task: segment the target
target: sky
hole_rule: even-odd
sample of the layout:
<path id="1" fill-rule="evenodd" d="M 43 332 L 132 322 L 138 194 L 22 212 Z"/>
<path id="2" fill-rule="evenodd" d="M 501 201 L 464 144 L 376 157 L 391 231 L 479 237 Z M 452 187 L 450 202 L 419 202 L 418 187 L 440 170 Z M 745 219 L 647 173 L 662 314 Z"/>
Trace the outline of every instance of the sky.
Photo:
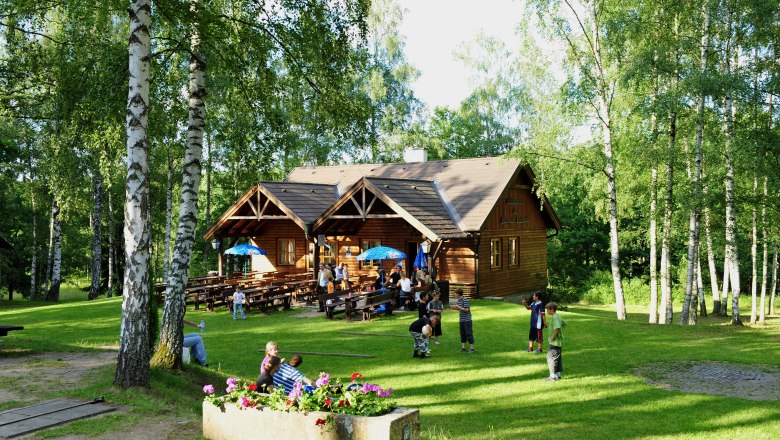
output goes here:
<path id="1" fill-rule="evenodd" d="M 412 85 L 415 95 L 427 105 L 430 110 L 437 106 L 457 107 L 464 98 L 468 96 L 471 90 L 468 79 L 470 74 L 463 64 L 454 58 L 454 51 L 464 42 L 473 41 L 481 30 L 487 34 L 501 39 L 508 43 L 514 35 L 514 28 L 522 13 L 522 2 L 515 0 L 397 0 L 402 9 L 405 9 L 404 18 L 399 31 L 405 38 L 405 53 L 409 62 L 421 71 L 421 76 Z"/>

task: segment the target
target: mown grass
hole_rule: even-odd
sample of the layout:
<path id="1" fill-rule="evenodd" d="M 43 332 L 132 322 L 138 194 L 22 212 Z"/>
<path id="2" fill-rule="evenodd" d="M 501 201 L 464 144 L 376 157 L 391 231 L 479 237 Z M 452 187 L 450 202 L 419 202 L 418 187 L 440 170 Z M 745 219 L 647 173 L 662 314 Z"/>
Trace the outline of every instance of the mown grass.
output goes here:
<path id="1" fill-rule="evenodd" d="M 343 379 L 358 370 L 369 381 L 392 387 L 399 405 L 420 408 L 423 439 L 608 438 L 776 438 L 780 432 L 780 408 L 775 401 L 753 401 L 739 398 L 681 393 L 651 387 L 633 373 L 633 368 L 653 361 L 702 360 L 752 364 L 777 365 L 780 322 L 773 316 L 765 326 L 732 327 L 721 317 L 703 318 L 698 326 L 649 326 L 643 307 L 629 307 L 629 319 L 619 323 L 609 306 L 571 306 L 561 313 L 568 322 L 564 350 L 564 379 L 553 384 L 542 381 L 547 374 L 544 356 L 525 353 L 529 313 L 521 306 L 494 300 L 476 300 L 472 302 L 477 354 L 460 353 L 456 313 L 444 312 L 442 345 L 432 345 L 433 357 L 423 360 L 411 358 L 411 339 L 338 333 L 342 331 L 406 335 L 408 325 L 416 315 L 399 313 L 367 323 L 295 317 L 298 311 L 251 314 L 246 321 L 233 321 L 224 308 L 214 313 L 189 310 L 186 318 L 207 322 L 205 339 L 211 369 L 190 368 L 183 372 L 153 371 L 152 389 L 123 391 L 112 386 L 113 367 L 106 368 L 78 389 L 53 390 L 51 394 L 88 398 L 103 394 L 107 400 L 133 406 L 131 412 L 51 430 L 49 436 L 73 432 L 90 435 L 122 428 L 163 410 L 197 417 L 204 383 L 212 382 L 219 389 L 228 374 L 254 381 L 265 342 L 275 340 L 288 358 L 295 351 L 354 353 L 375 355 L 370 359 L 312 355 L 304 355 L 303 372 L 312 377 L 323 370 Z M 0 357 L 33 351 L 88 351 L 118 344 L 121 299 L 116 298 L 48 305 L 32 304 L 22 301 L 0 303 L 3 323 L 22 324 L 26 330 L 12 333 L 0 346 Z"/>

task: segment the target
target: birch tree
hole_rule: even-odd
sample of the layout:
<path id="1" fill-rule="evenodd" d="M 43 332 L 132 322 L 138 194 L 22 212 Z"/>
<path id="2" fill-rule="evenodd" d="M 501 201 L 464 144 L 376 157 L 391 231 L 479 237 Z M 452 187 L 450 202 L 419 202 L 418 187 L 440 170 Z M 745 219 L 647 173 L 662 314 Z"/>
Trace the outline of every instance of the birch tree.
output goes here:
<path id="1" fill-rule="evenodd" d="M 93 176 L 93 195 L 94 203 L 92 216 L 91 220 L 93 232 L 92 249 L 91 282 L 88 299 L 96 299 L 100 294 L 102 267 L 102 193 L 102 176 L 97 166 Z"/>
<path id="2" fill-rule="evenodd" d="M 703 136 L 705 121 L 704 114 L 705 94 L 703 90 L 698 95 L 697 110 L 696 140 L 694 149 L 693 170 L 692 183 L 691 200 L 692 206 L 689 218 L 687 273 L 684 301 L 680 319 L 680 324 L 694 323 L 695 319 L 689 319 L 689 313 L 693 291 L 698 288 L 698 279 L 694 273 L 701 270 L 695 266 L 698 262 L 699 248 L 699 222 L 701 214 L 701 192 L 702 178 L 701 173 Z M 700 69 L 702 77 L 706 76 L 707 68 L 709 37 L 709 24 L 710 16 L 707 2 L 705 0 L 702 4 L 702 33 L 700 45 Z"/>
<path id="3" fill-rule="evenodd" d="M 47 301 L 59 301 L 62 264 L 62 229 L 59 217 L 60 215 L 60 207 L 55 198 L 52 207 L 52 212 L 51 216 L 52 220 L 51 227 L 52 247 L 51 256 L 51 278 L 49 282 L 49 287 L 45 299 Z"/>
<path id="4" fill-rule="evenodd" d="M 205 82 L 206 64 L 201 48 L 201 34 L 199 30 L 199 23 L 197 19 L 191 24 L 189 78 L 189 105 L 187 147 L 185 151 L 178 225 L 170 274 L 167 279 L 166 298 L 163 312 L 159 343 L 152 360 L 153 365 L 169 368 L 178 367 L 182 364 L 184 301 L 184 291 L 188 278 L 188 272 L 194 243 L 197 218 L 198 194 L 199 189 L 205 120 L 205 101 L 206 91 Z M 194 17 L 198 17 L 202 7 L 202 0 L 190 0 L 190 11 Z"/>
<path id="5" fill-rule="evenodd" d="M 148 328 L 149 306 L 150 226 L 148 222 L 148 203 L 149 185 L 147 125 L 148 121 L 151 49 L 150 45 L 151 7 L 147 0 L 131 0 L 128 11 L 130 20 L 129 57 L 129 85 L 126 121 L 127 149 L 127 174 L 125 188 L 125 219 L 124 228 L 125 250 L 125 267 L 119 353 L 114 383 L 124 388 L 139 386 L 148 388 L 150 381 L 149 365 L 150 353 Z"/>

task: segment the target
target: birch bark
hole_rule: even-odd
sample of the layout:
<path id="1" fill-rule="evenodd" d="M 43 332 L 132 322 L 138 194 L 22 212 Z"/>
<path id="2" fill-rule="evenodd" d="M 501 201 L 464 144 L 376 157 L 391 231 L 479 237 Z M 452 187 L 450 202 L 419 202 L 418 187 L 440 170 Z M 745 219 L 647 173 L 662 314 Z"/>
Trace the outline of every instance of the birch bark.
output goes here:
<path id="1" fill-rule="evenodd" d="M 658 291 L 657 258 L 657 222 L 656 218 L 657 212 L 657 162 L 654 161 L 651 171 L 651 175 L 650 222 L 650 292 L 649 315 L 649 323 L 654 324 L 658 324 Z"/>
<path id="2" fill-rule="evenodd" d="M 769 293 L 769 315 L 775 315 L 775 298 L 777 293 L 777 289 L 778 263 L 778 243 L 779 242 L 775 241 L 774 246 L 772 266 L 772 284 Z"/>
<path id="3" fill-rule="evenodd" d="M 763 244 L 761 289 L 760 298 L 760 310 L 758 318 L 759 323 L 764 324 L 766 316 L 766 300 L 768 267 L 768 241 L 766 221 L 766 209 L 768 190 L 768 178 L 765 174 L 763 184 L 762 204 L 761 217 L 762 239 Z"/>
<path id="4" fill-rule="evenodd" d="M 188 140 L 185 152 L 178 226 L 170 274 L 167 281 L 166 298 L 163 314 L 158 347 L 152 359 L 152 365 L 173 368 L 181 366 L 182 362 L 183 327 L 183 319 L 185 311 L 184 288 L 187 283 L 197 220 L 198 194 L 202 164 L 203 132 L 205 125 L 205 98 L 206 94 L 205 79 L 206 64 L 201 51 L 201 38 L 198 28 L 197 18 L 192 26 L 190 41 L 191 45 L 191 54 L 189 70 L 189 103 Z M 202 4 L 201 0 L 190 0 L 190 10 L 194 16 L 198 15 Z"/>
<path id="5" fill-rule="evenodd" d="M 164 243 L 163 280 L 167 280 L 169 275 L 170 255 L 171 232 L 172 224 L 172 209 L 173 187 L 173 158 L 169 151 L 167 158 L 167 176 L 166 199 L 166 219 Z"/>
<path id="6" fill-rule="evenodd" d="M 148 387 L 150 379 L 149 317 L 150 227 L 148 219 L 149 210 L 148 199 L 149 190 L 148 145 L 147 137 L 150 81 L 150 43 L 151 7 L 147 0 L 131 0 L 128 11 L 130 19 L 129 58 L 129 87 L 126 117 L 127 152 L 127 165 L 124 232 L 125 248 L 125 266 L 119 352 L 114 383 L 126 389 L 135 386 Z"/>
<path id="7" fill-rule="evenodd" d="M 703 210 L 704 216 L 704 229 L 707 248 L 707 254 L 710 282 L 711 293 L 713 300 L 713 314 L 715 315 L 719 314 L 721 305 L 715 260 L 715 256 L 713 246 L 711 228 L 711 212 L 709 207 L 708 190 L 708 186 L 703 184 L 702 189 L 703 197 L 705 205 Z M 704 181 L 704 172 L 701 179 Z"/>
<path id="8" fill-rule="evenodd" d="M 60 210 L 59 204 L 55 201 L 52 210 L 52 235 L 53 239 L 52 254 L 52 268 L 50 285 L 45 298 L 46 301 L 59 301 L 60 286 L 61 278 L 61 266 L 62 260 L 61 256 L 62 234 L 61 224 L 59 220 Z"/>
<path id="9" fill-rule="evenodd" d="M 692 181 L 691 201 L 692 206 L 689 218 L 688 249 L 687 273 L 684 302 L 680 319 L 681 324 L 695 324 L 696 318 L 689 319 L 689 312 L 692 298 L 698 278 L 694 276 L 698 268 L 694 265 L 698 262 L 699 248 L 699 222 L 701 214 L 701 173 L 705 95 L 702 91 L 698 96 L 697 109 L 697 124 L 692 175 L 689 166 L 689 177 Z M 703 18 L 700 54 L 700 68 L 702 75 L 706 75 L 709 40 L 709 10 L 707 6 L 707 2 L 703 2 L 702 7 Z"/>
<path id="10" fill-rule="evenodd" d="M 99 171 L 95 171 L 93 178 L 93 191 L 94 205 L 92 217 L 93 230 L 92 253 L 91 276 L 91 282 L 88 299 L 95 299 L 101 294 L 100 289 L 102 269 L 102 181 L 102 177 Z"/>

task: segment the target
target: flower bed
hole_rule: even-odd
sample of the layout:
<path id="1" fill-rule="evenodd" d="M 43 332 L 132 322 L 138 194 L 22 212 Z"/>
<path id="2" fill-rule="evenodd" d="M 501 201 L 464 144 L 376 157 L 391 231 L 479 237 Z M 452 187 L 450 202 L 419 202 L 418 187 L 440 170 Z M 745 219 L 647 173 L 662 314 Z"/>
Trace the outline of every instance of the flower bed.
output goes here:
<path id="1" fill-rule="evenodd" d="M 213 386 L 207 385 L 203 388 L 207 395 L 203 404 L 203 435 L 211 440 L 232 439 L 267 439 L 276 436 L 300 439 L 417 439 L 419 435 L 419 410 L 397 408 L 390 397 L 392 389 L 383 389 L 379 385 L 355 382 L 363 377 L 357 372 L 351 376 L 349 385 L 342 385 L 339 380 L 331 381 L 328 373 L 321 373 L 316 383 L 318 388 L 307 392 L 299 382 L 288 395 L 279 387 L 269 394 L 258 393 L 254 384 L 242 384 L 235 377 L 227 380 L 226 394 L 217 397 Z"/>

